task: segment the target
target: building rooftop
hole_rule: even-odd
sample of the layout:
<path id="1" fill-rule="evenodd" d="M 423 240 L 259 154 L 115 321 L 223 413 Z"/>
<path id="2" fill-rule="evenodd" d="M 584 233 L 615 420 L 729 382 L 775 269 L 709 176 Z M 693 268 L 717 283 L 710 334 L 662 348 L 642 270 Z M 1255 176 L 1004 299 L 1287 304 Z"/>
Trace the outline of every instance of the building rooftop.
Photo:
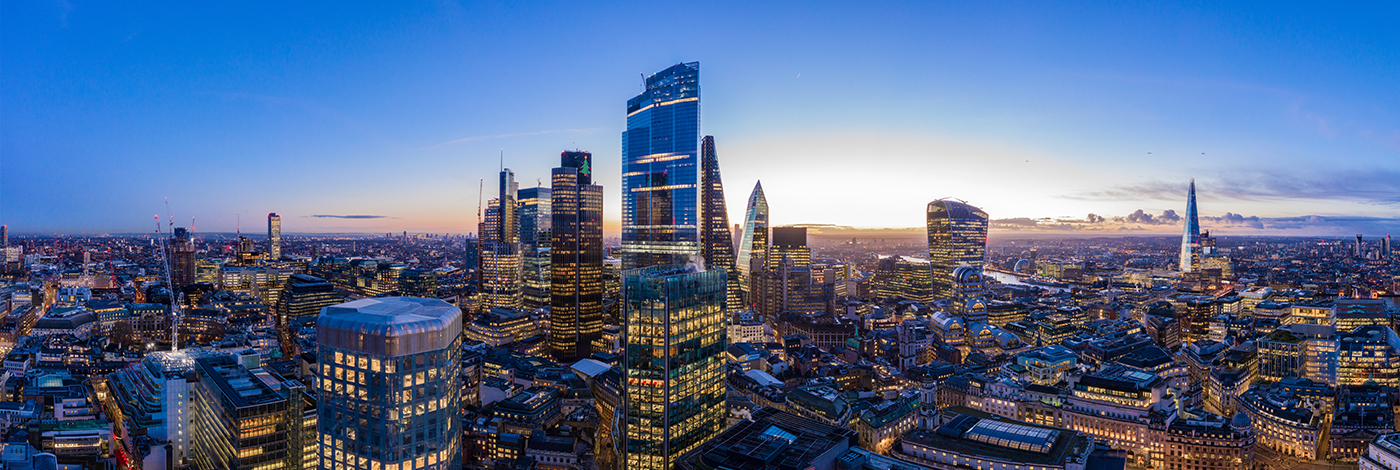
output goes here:
<path id="1" fill-rule="evenodd" d="M 323 308 L 317 319 L 317 339 L 323 345 L 384 356 L 400 356 L 449 348 L 462 330 L 462 313 L 457 307 L 440 300 L 406 297 L 384 297 L 357 300 Z"/>
<path id="2" fill-rule="evenodd" d="M 735 470 L 800 469 L 815 468 L 818 458 L 835 450 L 843 454 L 857 442 L 857 433 L 851 430 L 828 425 L 770 408 L 763 408 L 754 412 L 751 420 L 742 421 L 694 450 L 679 457 L 676 462 L 677 468 L 691 470 L 723 468 Z"/>

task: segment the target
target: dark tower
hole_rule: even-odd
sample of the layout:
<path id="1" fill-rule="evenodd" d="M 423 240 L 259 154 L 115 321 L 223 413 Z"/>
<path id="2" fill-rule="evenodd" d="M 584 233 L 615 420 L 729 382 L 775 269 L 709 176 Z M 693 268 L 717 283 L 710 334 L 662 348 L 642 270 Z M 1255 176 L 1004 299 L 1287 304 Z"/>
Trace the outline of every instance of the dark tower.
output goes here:
<path id="1" fill-rule="evenodd" d="M 702 138 L 701 181 L 701 254 L 708 268 L 724 268 L 727 273 L 727 291 L 726 310 L 733 311 L 743 308 L 739 293 L 738 271 L 735 266 L 734 244 L 731 235 L 724 193 L 713 136 L 706 136 Z"/>
<path id="2" fill-rule="evenodd" d="M 603 254 L 602 237 L 603 191 L 602 186 L 592 184 L 591 154 L 583 151 L 564 151 L 561 157 L 561 167 L 553 169 L 551 199 L 552 210 L 551 269 L 550 297 L 551 317 L 550 349 L 553 357 L 560 363 L 571 363 L 591 355 L 593 341 L 601 337 L 603 302 Z"/>

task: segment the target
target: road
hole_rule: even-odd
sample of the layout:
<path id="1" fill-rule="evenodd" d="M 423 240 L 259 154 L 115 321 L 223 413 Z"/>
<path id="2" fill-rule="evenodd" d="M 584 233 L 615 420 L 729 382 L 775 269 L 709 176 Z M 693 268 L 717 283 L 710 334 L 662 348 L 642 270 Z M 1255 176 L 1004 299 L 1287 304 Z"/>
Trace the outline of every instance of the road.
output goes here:
<path id="1" fill-rule="evenodd" d="M 1262 445 L 1255 445 L 1255 459 L 1256 463 L 1267 465 L 1269 470 L 1354 470 L 1358 468 L 1358 464 L 1354 462 L 1348 463 L 1325 461 L 1318 461 L 1302 460 L 1292 457 L 1283 455 Z"/>

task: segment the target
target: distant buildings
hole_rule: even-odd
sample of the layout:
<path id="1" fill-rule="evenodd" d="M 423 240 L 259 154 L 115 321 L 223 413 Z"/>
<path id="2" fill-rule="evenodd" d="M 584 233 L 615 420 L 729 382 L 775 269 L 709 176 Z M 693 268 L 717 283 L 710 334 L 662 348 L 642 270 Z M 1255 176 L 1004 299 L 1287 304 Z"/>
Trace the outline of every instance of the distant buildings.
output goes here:
<path id="1" fill-rule="evenodd" d="M 389 297 L 354 301 L 326 308 L 317 320 L 319 351 L 317 355 L 317 381 L 320 391 L 319 452 L 322 456 L 321 468 L 457 468 L 462 460 L 461 388 L 450 385 L 460 372 L 462 315 L 458 308 L 436 299 Z"/>
<path id="2" fill-rule="evenodd" d="M 622 136 L 622 211 L 622 250 L 623 268 L 629 269 L 668 264 L 684 263 L 689 255 L 699 254 L 698 182 L 699 178 L 700 101 L 699 62 L 689 62 L 674 65 L 645 79 L 645 91 L 627 102 L 627 129 Z"/>
<path id="3" fill-rule="evenodd" d="M 984 266 L 989 218 L 985 211 L 959 201 L 948 199 L 941 199 L 929 203 L 926 212 L 928 242 L 932 275 L 932 296 L 945 299 L 954 297 L 954 287 L 953 270 L 964 263 L 980 271 Z"/>
<path id="4" fill-rule="evenodd" d="M 664 265 L 626 271 L 624 281 L 625 355 L 622 359 L 623 399 L 620 435 L 627 436 L 623 444 L 621 463 L 628 469 L 669 469 L 676 458 L 718 435 L 726 426 L 725 347 L 724 306 L 727 277 L 723 271 L 705 271 L 695 266 Z"/>

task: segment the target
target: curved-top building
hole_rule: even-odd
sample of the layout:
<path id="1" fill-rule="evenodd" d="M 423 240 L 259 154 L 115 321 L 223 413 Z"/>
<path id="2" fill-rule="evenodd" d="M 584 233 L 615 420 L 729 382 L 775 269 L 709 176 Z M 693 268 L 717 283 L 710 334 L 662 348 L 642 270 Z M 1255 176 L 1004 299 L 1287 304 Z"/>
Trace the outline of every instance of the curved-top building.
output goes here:
<path id="1" fill-rule="evenodd" d="M 412 468 L 417 469 L 447 469 L 460 467 L 462 453 L 458 420 L 462 389 L 451 384 L 459 372 L 462 314 L 458 308 L 441 300 L 405 297 L 388 297 L 357 300 L 324 308 L 317 319 L 320 406 L 319 437 L 322 469 Z"/>
<path id="2" fill-rule="evenodd" d="M 989 220 L 987 213 L 964 202 L 948 199 L 941 199 L 929 203 L 926 212 L 930 258 L 932 273 L 932 288 L 934 297 L 947 299 L 955 297 L 953 272 L 958 266 L 966 264 L 980 271 L 983 267 Z"/>

